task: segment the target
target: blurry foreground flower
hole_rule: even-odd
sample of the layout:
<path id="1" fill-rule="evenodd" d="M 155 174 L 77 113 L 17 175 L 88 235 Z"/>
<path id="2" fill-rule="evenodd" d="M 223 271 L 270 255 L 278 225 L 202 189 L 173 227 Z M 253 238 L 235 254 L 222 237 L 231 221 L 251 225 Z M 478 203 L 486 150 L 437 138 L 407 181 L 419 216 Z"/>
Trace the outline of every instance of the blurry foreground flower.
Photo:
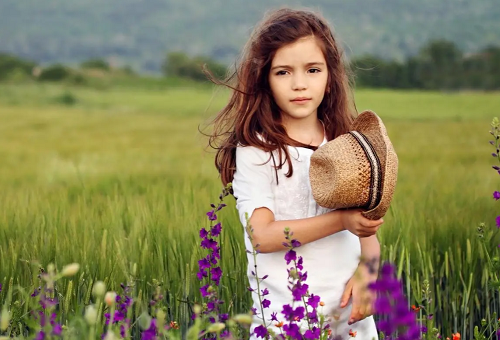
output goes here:
<path id="1" fill-rule="evenodd" d="M 94 306 L 92 305 L 88 305 L 85 312 L 85 319 L 89 325 L 95 325 L 97 318 L 97 312 Z"/>
<path id="2" fill-rule="evenodd" d="M 109 306 L 113 305 L 115 303 L 117 295 L 115 292 L 109 291 L 111 292 L 107 292 L 104 299 L 106 304 Z"/>
<path id="3" fill-rule="evenodd" d="M 63 267 L 62 272 L 61 271 L 62 276 L 66 277 L 75 275 L 78 271 L 80 267 L 81 266 L 77 263 L 73 263 Z"/>
<path id="4" fill-rule="evenodd" d="M 9 312 L 6 307 L 3 307 L 2 311 L 0 315 L 0 330 L 3 331 L 7 330 L 8 327 L 10 322 L 10 316 Z"/>
<path id="5" fill-rule="evenodd" d="M 104 282 L 102 281 L 98 281 L 94 284 L 93 288 L 93 292 L 94 296 L 99 297 L 103 297 L 106 292 L 106 286 Z"/>

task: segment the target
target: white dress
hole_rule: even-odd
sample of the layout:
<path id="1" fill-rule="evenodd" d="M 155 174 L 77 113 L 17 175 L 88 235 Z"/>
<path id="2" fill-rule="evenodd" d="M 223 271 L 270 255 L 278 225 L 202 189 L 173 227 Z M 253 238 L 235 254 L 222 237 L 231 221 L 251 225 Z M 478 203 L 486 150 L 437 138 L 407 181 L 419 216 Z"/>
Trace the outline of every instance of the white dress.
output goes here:
<path id="1" fill-rule="evenodd" d="M 265 207 L 272 211 L 276 220 L 291 220 L 318 216 L 331 210 L 319 206 L 312 196 L 309 179 L 310 158 L 314 150 L 297 147 L 288 147 L 293 165 L 293 174 L 289 179 L 285 175 L 288 171 L 287 162 L 278 173 L 278 185 L 276 181 L 276 177 L 272 159 L 268 162 L 269 154 L 255 147 L 240 147 L 236 151 L 236 170 L 232 184 L 237 208 L 242 226 L 246 225 L 245 212 L 250 217 L 256 208 Z M 319 296 L 325 305 L 318 308 L 318 312 L 333 317 L 331 326 L 334 339 L 350 339 L 349 333 L 350 329 L 357 332 L 356 339 L 366 340 L 379 339 L 373 317 L 369 317 L 352 325 L 347 324 L 351 311 L 351 303 L 343 309 L 340 308 L 340 300 L 346 284 L 357 268 L 361 251 L 359 238 L 348 231 L 342 231 L 296 248 L 297 256 L 303 256 L 304 271 L 308 273 L 306 282 L 309 286 L 309 292 Z M 271 301 L 270 307 L 263 309 L 266 321 L 270 320 L 272 312 L 276 312 L 279 320 L 286 321 L 281 313 L 283 305 L 292 304 L 292 293 L 287 289 L 288 280 L 287 265 L 284 259 L 285 251 L 257 255 L 257 271 L 259 277 L 269 275 L 261 284 L 260 290 L 267 288 L 270 294 L 264 297 Z M 254 256 L 247 253 L 248 265 L 247 273 L 250 287 L 257 288 L 255 277 L 250 273 L 254 270 Z M 260 307 L 258 296 L 252 292 L 254 306 L 260 314 Z M 245 232 L 245 244 L 247 249 L 252 250 L 251 243 Z M 255 317 L 252 329 L 258 325 L 259 319 Z M 275 331 L 279 333 L 273 322 L 271 324 Z M 279 158 L 276 152 L 275 158 L 278 165 Z M 297 301 L 294 306 L 299 306 Z M 326 143 L 326 138 L 322 144 Z"/>

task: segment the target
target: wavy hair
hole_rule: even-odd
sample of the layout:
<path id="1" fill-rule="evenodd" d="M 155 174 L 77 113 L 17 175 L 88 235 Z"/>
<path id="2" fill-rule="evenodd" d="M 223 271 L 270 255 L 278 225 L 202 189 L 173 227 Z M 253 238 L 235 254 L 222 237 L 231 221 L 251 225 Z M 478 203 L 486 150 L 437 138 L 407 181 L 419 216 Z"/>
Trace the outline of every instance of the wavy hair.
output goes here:
<path id="1" fill-rule="evenodd" d="M 288 136 L 281 120 L 280 111 L 272 96 L 268 79 L 271 63 L 277 50 L 304 37 L 314 36 L 319 43 L 327 63 L 328 75 L 327 89 L 323 100 L 318 108 L 318 117 L 324 124 L 327 140 L 331 140 L 342 134 L 347 133 L 357 112 L 352 95 L 349 69 L 343 59 L 343 51 L 326 21 L 321 15 L 308 10 L 297 10 L 283 8 L 266 13 L 264 18 L 254 29 L 250 38 L 244 47 L 239 62 L 236 66 L 235 71 L 222 82 L 215 79 L 208 73 L 210 80 L 219 85 L 224 85 L 233 90 L 229 100 L 212 122 L 214 128 L 209 136 L 209 146 L 217 150 L 215 164 L 224 185 L 232 182 L 236 167 L 236 146 L 253 146 L 270 153 L 277 172 L 287 161 L 289 170 L 286 177 L 292 176 L 293 168 L 287 146 L 316 148 L 292 139 Z M 277 166 L 272 152 L 277 150 L 279 154 L 279 163 Z"/>

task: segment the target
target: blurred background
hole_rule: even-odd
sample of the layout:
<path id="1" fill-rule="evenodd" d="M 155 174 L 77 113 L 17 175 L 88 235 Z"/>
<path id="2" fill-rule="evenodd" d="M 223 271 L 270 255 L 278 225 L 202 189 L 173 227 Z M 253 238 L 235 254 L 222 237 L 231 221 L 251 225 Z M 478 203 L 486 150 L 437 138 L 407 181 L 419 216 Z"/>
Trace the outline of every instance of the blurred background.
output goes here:
<path id="1" fill-rule="evenodd" d="M 447 337 L 458 331 L 469 340 L 476 325 L 490 334 L 496 330 L 500 303 L 497 287 L 499 238 L 495 219 L 500 209 L 492 194 L 498 187 L 498 173 L 490 168 L 498 163 L 498 144 L 490 145 L 490 123 L 500 109 L 500 7 L 497 0 L 336 0 L 332 1 L 154 0 L 0 0 L 0 285 L 0 305 L 8 304 L 13 311 L 12 334 L 21 334 L 28 317 L 25 297 L 17 293 L 8 301 L 5 287 L 15 283 L 30 291 L 39 285 L 35 274 L 52 262 L 59 268 L 72 261 L 82 264 L 78 279 L 63 279 L 55 288 L 64 298 L 63 323 L 83 311 L 95 280 L 105 280 L 109 288 L 120 291 L 120 283 L 132 282 L 139 300 L 148 301 L 156 287 L 161 287 L 168 319 L 187 328 L 194 303 L 200 301 L 197 261 L 207 254 L 199 246 L 199 228 L 209 225 L 205 214 L 223 189 L 214 166 L 214 151 L 207 147 L 208 140 L 199 130 L 210 133 L 209 121 L 225 104 L 230 92 L 208 82 L 200 67 L 204 64 L 219 78 L 232 66 L 256 22 L 268 10 L 285 5 L 297 8 L 305 6 L 322 12 L 335 29 L 355 76 L 355 96 L 358 110 L 372 109 L 383 118 L 399 158 L 399 175 L 395 196 L 379 235 L 384 259 L 396 263 L 410 305 L 422 306 L 417 313 L 423 324 Z M 223 226 L 220 295 L 224 301 L 223 310 L 230 313 L 249 311 L 250 294 L 246 288 L 244 237 L 231 197 L 226 198 L 227 207 L 219 215 Z"/>

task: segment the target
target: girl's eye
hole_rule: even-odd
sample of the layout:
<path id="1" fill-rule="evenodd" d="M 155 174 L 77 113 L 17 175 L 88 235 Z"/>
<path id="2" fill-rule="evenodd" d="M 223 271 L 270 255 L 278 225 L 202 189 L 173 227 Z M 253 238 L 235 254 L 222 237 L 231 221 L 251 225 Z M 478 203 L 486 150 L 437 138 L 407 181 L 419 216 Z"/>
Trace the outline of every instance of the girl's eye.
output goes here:
<path id="1" fill-rule="evenodd" d="M 309 71 L 313 73 L 318 73 L 322 71 L 316 68 L 314 68 L 309 70 Z M 312 72 L 313 71 L 315 72 Z"/>
<path id="2" fill-rule="evenodd" d="M 285 75 L 287 71 L 282 70 L 280 71 L 279 71 L 275 74 L 278 75 Z"/>

